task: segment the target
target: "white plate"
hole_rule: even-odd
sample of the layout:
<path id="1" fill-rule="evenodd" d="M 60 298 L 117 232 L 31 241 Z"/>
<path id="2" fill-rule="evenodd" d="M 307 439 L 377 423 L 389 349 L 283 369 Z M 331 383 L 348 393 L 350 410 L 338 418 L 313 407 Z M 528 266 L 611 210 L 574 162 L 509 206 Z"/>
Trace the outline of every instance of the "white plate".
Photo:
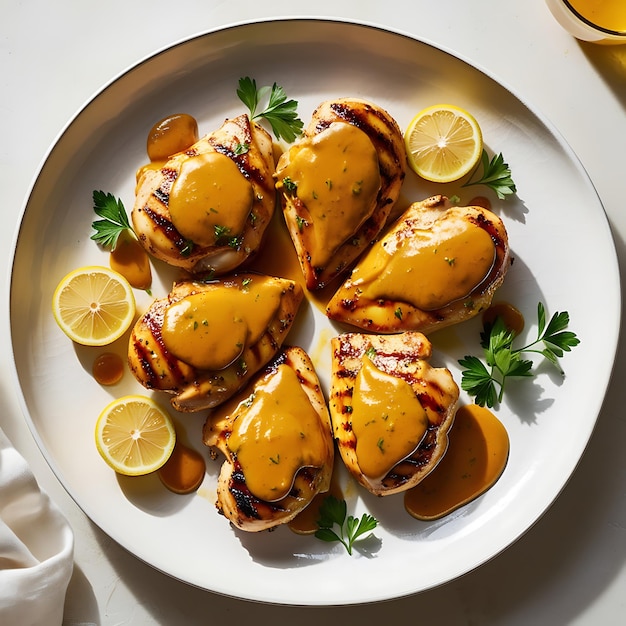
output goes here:
<path id="1" fill-rule="evenodd" d="M 69 493 L 96 524 L 137 557 L 172 576 L 202 588 L 237 597 L 284 604 L 331 605 L 376 601 L 415 593 L 454 579 L 492 558 L 522 535 L 548 508 L 571 475 L 591 435 L 611 373 L 619 326 L 620 300 L 616 255 L 607 221 L 593 187 L 573 153 L 550 124 L 497 81 L 453 55 L 409 37 L 365 25 L 319 20 L 291 20 L 239 25 L 195 37 L 155 54 L 112 81 L 76 115 L 48 154 L 27 201 L 16 242 L 11 291 L 10 314 L 14 357 L 26 418 L 48 462 Z M 317 104 L 328 97 L 359 96 L 383 105 L 404 128 L 417 110 L 444 100 L 473 111 L 482 127 L 488 151 L 504 153 L 518 188 L 518 197 L 501 202 L 483 188 L 445 188 L 467 202 L 476 193 L 487 195 L 507 225 L 515 261 L 497 298 L 513 302 L 526 316 L 532 336 L 537 302 L 545 302 L 549 313 L 566 310 L 582 343 L 563 359 L 564 379 L 542 365 L 536 378 L 511 386 L 508 398 L 497 412 L 511 436 L 511 456 L 502 478 L 487 494 L 443 520 L 431 523 L 418 522 L 404 513 L 401 496 L 377 499 L 354 487 L 347 492 L 350 506 L 358 515 L 368 510 L 380 520 L 376 542 L 350 558 L 341 548 L 282 529 L 257 535 L 234 531 L 213 507 L 217 463 L 209 463 L 206 480 L 197 494 L 182 497 L 167 492 L 155 477 L 120 479 L 100 460 L 92 439 L 96 416 L 113 395 L 143 391 L 129 374 L 115 389 L 99 387 L 89 372 L 96 350 L 76 347 L 58 330 L 49 309 L 54 286 L 67 271 L 84 264 L 108 264 L 108 256 L 90 240 L 93 189 L 110 191 L 132 208 L 135 169 L 144 163 L 146 134 L 152 124 L 167 114 L 186 111 L 197 118 L 203 133 L 243 110 L 235 92 L 239 78 L 247 74 L 263 85 L 277 81 L 299 104 L 299 113 L 306 122 Z M 311 350 L 325 385 L 328 380 L 329 352 L 325 347 L 332 327 L 307 302 L 291 341 Z M 468 353 L 479 354 L 479 322 L 433 334 L 435 364 L 449 366 L 460 381 L 457 359 Z M 199 448 L 203 416 L 175 416 L 183 437 Z M 401 201 L 406 204 L 440 190 L 409 177 Z M 154 296 L 168 292 L 167 272 L 155 281 Z M 148 305 L 149 296 L 139 293 L 140 307 Z"/>

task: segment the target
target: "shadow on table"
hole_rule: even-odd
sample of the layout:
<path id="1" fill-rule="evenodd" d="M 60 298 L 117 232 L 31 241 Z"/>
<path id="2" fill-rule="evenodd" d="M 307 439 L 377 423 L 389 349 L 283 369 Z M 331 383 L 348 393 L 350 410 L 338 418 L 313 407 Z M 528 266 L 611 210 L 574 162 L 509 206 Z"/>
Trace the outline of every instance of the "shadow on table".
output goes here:
<path id="1" fill-rule="evenodd" d="M 89 581 L 81 569 L 75 563 L 73 573 L 68 588 L 67 598 L 64 613 L 63 626 L 72 626 L 76 625 L 85 626 L 101 626 L 101 621 L 99 609 L 93 589 Z M 74 602 L 72 598 L 80 598 L 80 606 L 74 606 Z"/>
<path id="2" fill-rule="evenodd" d="M 615 94 L 624 108 L 626 109 L 626 45 L 606 46 L 582 42 L 578 42 L 582 50 L 585 55 Z"/>

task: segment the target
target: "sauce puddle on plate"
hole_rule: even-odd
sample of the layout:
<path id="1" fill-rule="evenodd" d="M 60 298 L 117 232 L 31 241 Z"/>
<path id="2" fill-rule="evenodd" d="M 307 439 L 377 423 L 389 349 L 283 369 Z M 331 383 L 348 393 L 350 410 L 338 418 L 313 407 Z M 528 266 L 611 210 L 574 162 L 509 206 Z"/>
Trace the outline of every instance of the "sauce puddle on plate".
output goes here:
<path id="1" fill-rule="evenodd" d="M 179 442 L 177 442 L 171 455 L 167 462 L 158 471 L 159 477 L 166 488 L 175 493 L 180 494 L 188 494 L 198 489 L 204 478 L 206 470 L 206 464 L 204 459 L 198 452 Z"/>
<path id="2" fill-rule="evenodd" d="M 115 385 L 122 379 L 124 372 L 124 361 L 120 355 L 110 352 L 106 352 L 99 355 L 93 362 L 92 371 L 94 378 L 99 384 L 107 386 Z"/>
<path id="3" fill-rule="evenodd" d="M 411 516 L 421 520 L 433 520 L 441 518 L 475 499 L 494 485 L 501 475 L 507 463 L 509 451 L 509 436 L 502 423 L 488 409 L 473 404 L 461 407 L 457 412 L 454 424 L 449 434 L 449 448 L 441 461 L 433 471 L 418 485 L 405 493 L 404 504 L 407 511 Z"/>

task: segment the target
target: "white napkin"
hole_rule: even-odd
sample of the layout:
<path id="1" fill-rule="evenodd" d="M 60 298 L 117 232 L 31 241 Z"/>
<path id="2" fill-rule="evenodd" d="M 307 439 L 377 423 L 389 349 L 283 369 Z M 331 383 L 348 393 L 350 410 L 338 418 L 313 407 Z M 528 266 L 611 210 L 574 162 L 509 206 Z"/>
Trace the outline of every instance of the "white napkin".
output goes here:
<path id="1" fill-rule="evenodd" d="M 65 518 L 40 488 L 22 456 L 15 450 L 0 428 L 0 625 L 5 626 L 32 626 L 61 624 L 63 620 L 63 610 L 66 592 L 73 568 L 73 534 Z"/>

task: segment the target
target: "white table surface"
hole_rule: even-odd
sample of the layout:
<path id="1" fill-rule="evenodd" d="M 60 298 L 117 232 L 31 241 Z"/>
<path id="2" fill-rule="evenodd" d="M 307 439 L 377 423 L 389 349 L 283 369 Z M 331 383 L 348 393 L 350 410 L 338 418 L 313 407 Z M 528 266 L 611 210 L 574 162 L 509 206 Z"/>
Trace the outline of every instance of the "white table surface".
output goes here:
<path id="1" fill-rule="evenodd" d="M 374 624 L 382 621 L 450 624 L 589 625 L 626 624 L 626 420 L 624 416 L 626 361 L 623 340 L 619 347 L 613 380 L 589 446 L 573 477 L 555 503 L 532 529 L 500 556 L 461 579 L 420 595 L 367 607 L 309 609 L 255 605 L 201 591 L 174 580 L 144 564 L 118 546 L 89 521 L 64 490 L 45 462 L 20 412 L 16 391 L 12 386 L 7 302 L 12 240 L 29 186 L 46 152 L 62 128 L 100 87 L 138 60 L 167 45 L 206 30 L 241 21 L 280 16 L 338 17 L 373 23 L 422 38 L 454 52 L 491 73 L 532 104 L 557 126 L 579 157 L 598 190 L 613 230 L 621 267 L 625 263 L 626 211 L 626 47 L 602 47 L 576 42 L 553 19 L 542 0 L 384 0 L 319 0 L 309 3 L 293 0 L 109 0 L 101 4 L 76 0 L 3 1 L 0 23 L 0 178 L 3 223 L 0 233 L 2 316 L 0 330 L 0 424 L 19 451 L 25 456 L 38 480 L 69 519 L 76 536 L 75 571 L 67 594 L 65 624 L 120 624 L 281 623 L 318 624 L 330 620 L 345 624 Z M 598 323 L 602 324 L 602 303 L 598 303 Z M 582 278 L 574 290 L 593 277 Z"/>

